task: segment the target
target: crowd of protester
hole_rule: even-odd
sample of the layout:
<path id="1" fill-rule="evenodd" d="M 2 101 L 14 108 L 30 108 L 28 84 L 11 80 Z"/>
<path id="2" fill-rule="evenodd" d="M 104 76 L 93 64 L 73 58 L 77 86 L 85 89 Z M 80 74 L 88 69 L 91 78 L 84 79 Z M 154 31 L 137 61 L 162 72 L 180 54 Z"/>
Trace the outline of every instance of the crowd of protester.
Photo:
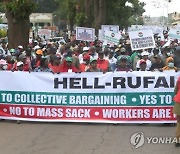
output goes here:
<path id="1" fill-rule="evenodd" d="M 158 36 L 154 35 L 156 43 L 156 47 L 143 50 L 132 51 L 128 34 L 124 34 L 118 46 L 109 44 L 105 45 L 101 41 L 97 40 L 93 42 L 77 41 L 58 41 L 54 42 L 51 40 L 46 40 L 39 38 L 35 40 L 31 40 L 28 46 L 24 47 L 20 45 L 15 49 L 8 49 L 8 44 L 3 42 L 0 46 L 0 70 L 9 71 L 18 71 L 41 72 L 50 72 L 54 73 L 69 72 L 104 72 L 129 71 L 156 71 L 173 70 L 178 71 L 180 68 L 180 45 L 176 39 L 172 40 L 168 46 L 165 45 L 168 39 L 161 40 Z M 164 37 L 168 37 L 166 33 L 164 33 Z"/>

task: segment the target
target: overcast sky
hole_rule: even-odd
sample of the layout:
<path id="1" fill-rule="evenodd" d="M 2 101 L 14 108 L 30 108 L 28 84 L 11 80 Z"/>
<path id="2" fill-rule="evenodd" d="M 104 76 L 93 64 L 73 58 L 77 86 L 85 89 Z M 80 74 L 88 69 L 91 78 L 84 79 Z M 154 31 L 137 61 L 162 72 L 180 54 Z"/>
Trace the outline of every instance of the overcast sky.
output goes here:
<path id="1" fill-rule="evenodd" d="M 170 13 L 175 12 L 175 11 L 180 13 L 180 0 L 171 0 L 170 4 L 169 2 L 168 5 L 168 10 L 167 7 L 167 0 L 140 0 L 141 2 L 145 2 L 146 4 L 146 6 L 144 7 L 146 11 L 144 14 L 145 15 L 150 15 L 152 17 L 162 16 L 164 14 L 166 17 L 167 15 L 167 9 L 169 14 Z"/>

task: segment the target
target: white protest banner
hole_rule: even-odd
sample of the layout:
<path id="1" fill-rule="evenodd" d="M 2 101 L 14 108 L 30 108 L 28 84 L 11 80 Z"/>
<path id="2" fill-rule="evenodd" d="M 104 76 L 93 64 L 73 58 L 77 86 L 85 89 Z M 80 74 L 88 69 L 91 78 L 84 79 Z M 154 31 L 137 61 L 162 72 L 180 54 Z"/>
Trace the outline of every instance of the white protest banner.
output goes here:
<path id="1" fill-rule="evenodd" d="M 108 44 L 111 44 L 118 45 L 121 38 L 122 37 L 120 33 L 116 33 L 111 31 L 105 31 L 104 37 L 104 41 Z"/>
<path id="2" fill-rule="evenodd" d="M 169 37 L 172 39 L 176 39 L 180 40 L 180 28 L 175 28 L 177 29 L 170 29 L 169 33 Z"/>
<path id="3" fill-rule="evenodd" d="M 155 46 L 155 42 L 152 30 L 142 30 L 138 31 L 133 31 L 129 32 L 129 34 L 131 45 L 132 50 L 137 50 L 150 48 L 154 48 Z"/>
<path id="4" fill-rule="evenodd" d="M 104 37 L 105 31 L 111 31 L 117 33 L 119 33 L 119 26 L 117 25 L 101 25 L 102 34 Z"/>
<path id="5" fill-rule="evenodd" d="M 95 29 L 93 28 L 80 27 L 76 27 L 76 40 L 86 41 L 90 42 L 95 40 Z"/>
<path id="6" fill-rule="evenodd" d="M 45 37 L 47 39 L 51 38 L 51 32 L 53 31 L 46 29 L 38 29 L 38 35 L 41 37 Z"/>
<path id="7" fill-rule="evenodd" d="M 22 72 L 0 71 L 0 77 L 1 81 L 0 88 L 0 119 L 22 120 L 33 121 L 39 121 L 60 122 L 64 121 L 69 122 L 88 122 L 111 123 L 172 123 L 176 122 L 175 118 L 172 112 L 173 106 L 174 87 L 179 76 L 180 76 L 180 72 L 171 71 L 157 72 L 119 72 L 115 73 L 111 72 L 104 74 L 102 72 L 84 73 L 65 73 L 55 74 L 44 72 L 45 73 L 27 72 Z"/>

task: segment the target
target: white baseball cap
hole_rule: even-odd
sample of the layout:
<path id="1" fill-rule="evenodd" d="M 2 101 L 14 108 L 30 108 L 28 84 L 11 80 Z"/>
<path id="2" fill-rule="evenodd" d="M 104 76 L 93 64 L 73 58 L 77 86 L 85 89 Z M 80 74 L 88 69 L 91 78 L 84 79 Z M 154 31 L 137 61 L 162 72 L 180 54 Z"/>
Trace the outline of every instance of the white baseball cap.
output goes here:
<path id="1" fill-rule="evenodd" d="M 0 65 L 7 65 L 7 64 L 6 60 L 2 59 L 0 61 Z"/>
<path id="2" fill-rule="evenodd" d="M 23 46 L 19 45 L 18 47 L 19 49 L 23 49 Z"/>
<path id="3" fill-rule="evenodd" d="M 141 56 L 148 56 L 150 53 L 147 51 L 143 51 L 141 54 Z"/>
<path id="4" fill-rule="evenodd" d="M 89 47 L 83 47 L 83 51 L 88 51 L 89 49 Z"/>
<path id="5" fill-rule="evenodd" d="M 20 61 L 18 62 L 17 63 L 17 67 L 25 64 L 21 61 Z"/>

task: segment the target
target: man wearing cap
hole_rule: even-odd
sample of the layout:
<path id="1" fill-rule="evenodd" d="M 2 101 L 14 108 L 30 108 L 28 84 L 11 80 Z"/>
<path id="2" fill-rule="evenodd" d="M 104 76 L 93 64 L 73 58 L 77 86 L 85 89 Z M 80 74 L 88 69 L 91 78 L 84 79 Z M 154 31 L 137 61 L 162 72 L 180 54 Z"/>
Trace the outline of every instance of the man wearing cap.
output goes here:
<path id="1" fill-rule="evenodd" d="M 83 57 L 83 63 L 80 64 L 80 71 L 82 72 L 86 72 L 87 68 L 88 70 L 90 66 L 90 58 L 89 54 L 85 54 Z"/>
<path id="2" fill-rule="evenodd" d="M 23 66 L 24 68 L 24 63 L 22 61 L 18 61 L 20 62 L 17 62 L 16 67 L 17 65 L 17 71 L 24 71 Z"/>
<path id="3" fill-rule="evenodd" d="M 97 59 L 91 59 L 90 62 L 90 66 L 89 70 L 88 68 L 86 72 L 102 72 L 101 69 L 97 68 Z"/>
<path id="4" fill-rule="evenodd" d="M 32 68 L 33 69 L 34 69 L 40 66 L 40 62 L 42 58 L 43 52 L 41 49 L 38 49 L 36 52 L 36 58 L 32 60 L 31 64 Z"/>
<path id="5" fill-rule="evenodd" d="M 18 52 L 17 50 L 19 56 L 21 54 L 24 52 L 23 47 L 24 46 L 19 45 L 18 48 Z"/>
<path id="6" fill-rule="evenodd" d="M 148 59 L 149 53 L 148 51 L 144 51 L 141 53 L 142 59 L 142 60 L 146 61 L 147 66 L 146 69 L 149 70 L 152 64 L 150 60 Z M 136 70 L 139 70 L 140 68 L 140 61 L 141 61 L 140 59 L 137 63 L 136 68 Z"/>
<path id="7" fill-rule="evenodd" d="M 119 58 L 122 56 L 127 58 L 127 64 L 130 69 L 132 67 L 132 63 L 131 58 L 129 55 L 126 55 L 126 51 L 125 47 L 121 47 L 120 50 L 120 55 L 116 58 L 120 57 Z"/>
<path id="8" fill-rule="evenodd" d="M 117 61 L 117 67 L 115 71 L 124 71 L 129 72 L 127 71 L 132 71 L 132 69 L 128 67 L 128 60 L 126 56 L 118 56 Z"/>
<path id="9" fill-rule="evenodd" d="M 150 70 L 151 71 L 156 71 L 163 68 L 165 66 L 161 59 L 161 56 L 160 55 L 156 55 L 152 58 L 154 58 L 154 62 L 151 67 Z"/>
<path id="10" fill-rule="evenodd" d="M 60 71 L 61 72 L 79 72 L 79 70 L 74 66 L 72 62 L 73 62 L 73 58 L 71 57 L 66 57 L 65 60 L 61 66 Z"/>
<path id="11" fill-rule="evenodd" d="M 31 69 L 31 63 L 29 62 L 27 62 L 27 58 L 25 54 L 21 54 L 19 57 L 19 60 L 23 62 L 24 66 L 23 64 L 23 71 L 30 71 Z"/>
<path id="12" fill-rule="evenodd" d="M 74 66 L 78 69 L 79 69 L 80 61 L 79 63 L 79 58 L 76 56 L 75 56 L 73 51 L 68 47 L 67 46 L 66 53 L 64 56 L 64 58 L 68 57 L 72 57 L 73 62 L 72 60 L 73 67 Z"/>
<path id="13" fill-rule="evenodd" d="M 140 60 L 139 66 L 140 64 L 140 69 L 137 71 L 147 71 L 147 65 L 146 61 L 142 59 L 143 60 Z"/>
<path id="14" fill-rule="evenodd" d="M 89 49 L 89 47 L 83 47 L 83 52 L 78 56 L 80 64 L 83 63 L 83 56 L 88 53 Z"/>

